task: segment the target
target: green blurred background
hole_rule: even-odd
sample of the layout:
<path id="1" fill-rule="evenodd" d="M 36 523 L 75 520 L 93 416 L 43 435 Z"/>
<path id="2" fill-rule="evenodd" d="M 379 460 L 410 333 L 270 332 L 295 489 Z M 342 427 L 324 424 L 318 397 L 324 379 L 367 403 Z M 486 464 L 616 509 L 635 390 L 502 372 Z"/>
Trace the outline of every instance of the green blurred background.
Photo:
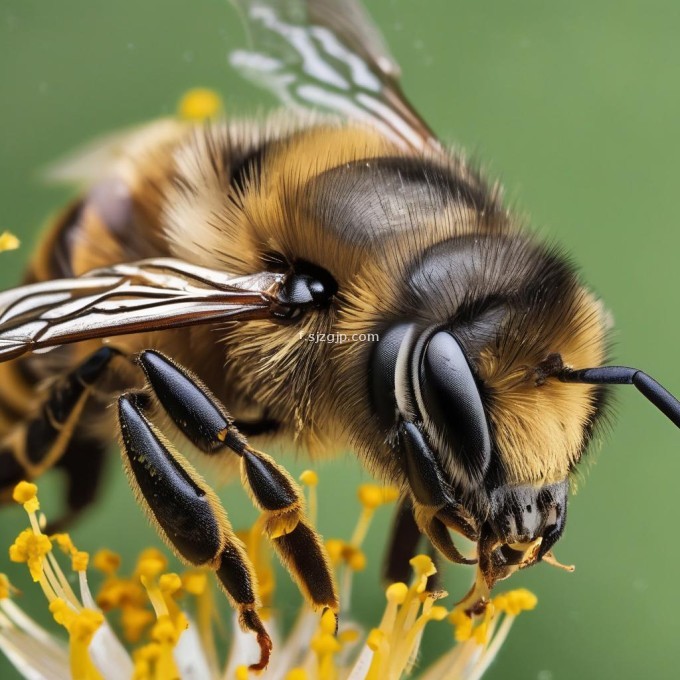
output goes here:
<path id="1" fill-rule="evenodd" d="M 562 242 L 583 268 L 584 276 L 607 302 L 617 322 L 615 359 L 646 369 L 680 393 L 680 369 L 677 357 L 680 230 L 677 210 L 680 148 L 680 3 L 576 0 L 565 3 L 533 1 L 367 0 L 403 70 L 405 90 L 442 137 L 468 149 L 504 181 L 509 198 L 548 239 Z M 272 103 L 269 97 L 245 83 L 227 67 L 226 53 L 242 36 L 236 15 L 224 0 L 119 0 L 115 2 L 0 0 L 0 230 L 11 229 L 24 240 L 21 251 L 0 255 L 0 285 L 14 285 L 45 218 L 69 197 L 66 191 L 41 185 L 38 170 L 88 139 L 108 131 L 173 111 L 182 91 L 201 84 L 224 93 L 229 114 L 247 113 Z M 631 389 L 620 389 L 617 424 L 597 453 L 597 462 L 571 504 L 567 530 L 556 551 L 561 560 L 578 565 L 572 576 L 543 565 L 516 576 L 510 585 L 530 587 L 540 597 L 537 611 L 521 617 L 487 678 L 530 679 L 677 677 L 680 589 L 678 581 L 678 432 Z M 73 532 L 79 546 L 93 550 L 105 544 L 131 560 L 141 547 L 157 541 L 134 504 L 114 454 L 109 462 L 109 480 L 101 502 Z M 366 477 L 350 457 L 321 467 L 321 530 L 327 535 L 348 536 L 347 515 L 355 515 L 355 486 Z M 355 581 L 355 611 L 366 624 L 375 623 L 383 598 L 378 579 L 379 555 L 389 516 L 383 511 L 369 538 L 369 569 Z M 25 593 L 21 605 L 44 620 L 46 608 L 21 567 L 0 556 L 0 566 Z M 237 527 L 253 518 L 241 491 L 232 486 L 221 492 Z M 8 546 L 26 520 L 14 507 L 0 513 L 0 545 Z M 450 628 L 432 626 L 425 649 L 425 660 L 451 643 Z M 58 480 L 47 478 L 42 484 L 43 507 L 54 515 L 58 509 Z M 470 576 L 452 568 L 446 579 L 453 598 L 463 594 Z M 296 595 L 283 577 L 283 609 L 292 610 Z M 14 671 L 0 659 L 0 678 L 16 678 Z"/>

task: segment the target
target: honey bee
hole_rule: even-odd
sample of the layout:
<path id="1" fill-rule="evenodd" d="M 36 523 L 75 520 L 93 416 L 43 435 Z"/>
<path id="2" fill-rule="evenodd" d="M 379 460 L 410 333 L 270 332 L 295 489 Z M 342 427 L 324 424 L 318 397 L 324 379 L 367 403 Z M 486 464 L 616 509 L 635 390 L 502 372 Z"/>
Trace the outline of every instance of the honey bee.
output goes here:
<path id="1" fill-rule="evenodd" d="M 240 472 L 274 547 L 312 605 L 338 610 L 336 591 L 323 543 L 306 517 L 299 488 L 283 467 L 249 442 L 283 443 L 314 455 L 352 450 L 372 474 L 399 487 L 403 496 L 387 558 L 386 576 L 400 579 L 422 535 L 449 561 L 476 565 L 476 582 L 462 602 L 469 611 L 479 611 L 497 581 L 538 562 L 557 563 L 551 551 L 565 529 L 569 481 L 606 410 L 610 385 L 631 384 L 680 427 L 680 402 L 641 370 L 606 365 L 611 322 L 605 308 L 561 251 L 542 245 L 503 204 L 499 186 L 488 182 L 463 156 L 446 149 L 400 91 L 398 68 L 362 7 L 353 0 L 240 1 L 254 40 L 253 52 L 236 52 L 233 60 L 285 100 L 287 109 L 264 120 L 230 120 L 198 124 L 163 119 L 118 137 L 63 170 L 90 186 L 55 222 L 37 250 L 23 286 L 0 294 L 0 484 L 6 498 L 14 484 L 59 466 L 69 475 L 67 522 L 94 500 L 102 461 L 116 431 L 133 493 L 163 538 L 184 562 L 212 567 L 245 627 L 257 634 L 261 652 L 256 668 L 266 667 L 272 644 L 259 617 L 256 576 L 217 496 L 171 439 Z M 476 556 L 468 557 L 455 546 L 452 530 L 477 544 Z M 321 337 L 372 337 L 373 342 L 309 342 Z"/>

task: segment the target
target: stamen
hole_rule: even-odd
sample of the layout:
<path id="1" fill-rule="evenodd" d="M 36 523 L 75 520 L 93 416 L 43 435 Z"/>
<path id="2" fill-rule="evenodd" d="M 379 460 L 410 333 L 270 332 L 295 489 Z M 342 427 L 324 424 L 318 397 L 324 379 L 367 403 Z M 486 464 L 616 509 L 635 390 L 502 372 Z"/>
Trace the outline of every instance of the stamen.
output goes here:
<path id="1" fill-rule="evenodd" d="M 0 236 L 0 252 L 11 250 L 14 250 L 20 247 L 20 241 L 16 236 L 9 232 L 5 230 Z"/>
<path id="2" fill-rule="evenodd" d="M 120 567 L 121 561 L 120 555 L 108 549 L 103 549 L 94 554 L 93 561 L 93 566 L 107 576 L 111 576 L 115 574 Z"/>
<path id="3" fill-rule="evenodd" d="M 195 88 L 186 92 L 180 101 L 178 107 L 178 112 L 181 118 L 191 121 L 201 121 L 217 117 L 223 110 L 223 104 L 221 98 L 215 91 L 205 88 Z"/>
<path id="4" fill-rule="evenodd" d="M 330 609 L 326 609 L 322 615 L 320 621 L 319 630 L 316 635 L 312 638 L 311 647 L 317 657 L 318 680 L 335 680 L 337 677 L 337 668 L 332 657 L 341 650 L 341 645 L 335 636 L 336 624 L 336 618 L 334 613 Z"/>
<path id="5" fill-rule="evenodd" d="M 10 591 L 13 589 L 10 584 L 8 577 L 4 574 L 0 573 L 0 600 L 8 599 L 10 596 Z"/>
<path id="6" fill-rule="evenodd" d="M 316 525 L 318 517 L 318 493 L 317 489 L 318 485 L 318 476 L 316 472 L 312 470 L 304 470 L 299 477 L 301 483 L 308 489 L 308 516 L 312 524 Z"/>
<path id="7" fill-rule="evenodd" d="M 46 658 L 65 669 L 54 673 L 54 678 L 70 675 L 87 680 L 98 680 L 113 667 L 134 680 L 166 680 L 193 673 L 212 680 L 221 677 L 213 629 L 219 629 L 211 584 L 205 569 L 192 569 L 181 574 L 167 573 L 167 558 L 154 547 L 141 553 L 132 578 L 119 577 L 120 556 L 107 550 L 94 554 L 93 565 L 106 576 L 96 600 L 105 611 L 119 610 L 121 627 L 129 641 L 138 642 L 148 629 L 147 642 L 133 653 L 134 663 L 96 607 L 87 583 L 88 553 L 78 550 L 68 534 L 44 535 L 39 528 L 37 488 L 28 482 L 16 486 L 13 498 L 25 508 L 32 526 L 21 533 L 9 551 L 15 561 L 25 562 L 50 601 L 53 618 L 69 632 L 69 659 L 48 632 L 41 629 L 8 599 L 13 590 L 6 576 L 0 575 L 0 647 L 19 668 L 45 669 Z M 470 615 L 462 603 L 451 612 L 434 603 L 447 594 L 442 591 L 427 592 L 427 582 L 437 569 L 428 555 L 418 555 L 410 561 L 414 574 L 410 585 L 395 583 L 385 589 L 386 605 L 379 626 L 369 632 L 365 645 L 356 655 L 351 647 L 361 635 L 356 625 L 347 622 L 352 574 L 366 567 L 366 557 L 361 548 L 376 508 L 397 498 L 397 491 L 364 484 L 357 493 L 363 509 L 350 541 L 334 539 L 326 542 L 333 565 L 342 569 L 344 615 L 337 633 L 335 615 L 329 609 L 319 617 L 305 604 L 289 636 L 279 644 L 267 675 L 276 680 L 394 680 L 411 674 L 427 623 L 450 618 L 458 644 L 421 675 L 422 680 L 479 680 L 503 644 L 517 614 L 536 607 L 536 596 L 522 588 L 487 599 L 480 615 Z M 285 525 L 287 517 L 263 515 L 242 536 L 262 585 L 261 594 L 268 605 L 273 605 L 274 580 L 269 549 L 262 535 L 277 522 Z M 244 663 L 253 640 L 238 628 L 228 664 L 221 678 L 243 680 L 252 677 Z M 72 569 L 78 573 L 81 601 L 77 598 L 59 564 L 54 545 L 70 557 Z M 189 622 L 178 601 L 186 595 L 196 598 L 197 626 L 187 632 Z M 312 506 L 318 479 L 310 470 L 302 476 Z M 42 656 L 32 659 L 26 642 L 29 638 Z M 463 601 L 478 596 L 483 590 L 478 583 Z M 14 647 L 13 631 L 22 636 L 24 647 Z M 276 620 L 271 609 L 270 633 L 276 638 Z"/>
<path id="8" fill-rule="evenodd" d="M 85 680 L 104 680 L 92 662 L 88 649 L 96 632 L 104 621 L 102 612 L 86 609 L 76 613 L 69 604 L 59 597 L 50 603 L 49 608 L 56 622 L 63 626 L 69 633 L 69 654 L 71 673 L 74 678 Z"/>
<path id="9" fill-rule="evenodd" d="M 308 680 L 308 675 L 306 671 L 302 668 L 294 668 L 287 673 L 284 680 Z"/>
<path id="10" fill-rule="evenodd" d="M 358 497 L 363 509 L 360 517 L 351 539 L 350 544 L 358 548 L 363 542 L 370 526 L 371 521 L 376 509 L 382 505 L 393 502 L 397 499 L 399 495 L 398 490 L 392 487 L 383 487 L 373 484 L 362 484 L 358 490 Z"/>
<path id="11" fill-rule="evenodd" d="M 178 670 L 173 657 L 173 651 L 179 639 L 182 629 L 176 628 L 169 616 L 159 616 L 158 620 L 152 629 L 151 636 L 152 640 L 159 644 L 159 653 L 156 663 L 156 676 L 160 679 L 172 679 L 180 677 Z M 185 619 L 184 629 L 187 624 Z"/>
<path id="12" fill-rule="evenodd" d="M 17 537 L 9 550 L 10 561 L 27 564 L 32 578 L 34 582 L 40 582 L 43 578 L 43 564 L 45 556 L 52 550 L 52 545 L 48 537 L 42 534 L 35 534 L 32 529 L 24 529 Z"/>

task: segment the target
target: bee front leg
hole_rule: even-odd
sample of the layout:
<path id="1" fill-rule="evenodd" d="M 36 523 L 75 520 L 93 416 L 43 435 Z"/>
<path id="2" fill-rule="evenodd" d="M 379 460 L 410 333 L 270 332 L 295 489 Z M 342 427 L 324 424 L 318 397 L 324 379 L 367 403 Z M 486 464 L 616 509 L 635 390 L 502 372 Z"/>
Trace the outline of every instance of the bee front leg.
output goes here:
<path id="1" fill-rule="evenodd" d="M 241 542 L 236 536 L 219 499 L 186 459 L 173 448 L 142 413 L 147 397 L 142 394 L 128 393 L 119 398 L 118 411 L 124 463 L 133 490 L 162 536 L 183 561 L 195 566 L 206 566 L 213 569 L 232 604 L 239 613 L 240 622 L 243 628 L 255 632 L 260 648 L 260 660 L 251 669 L 260 670 L 267 666 L 272 644 L 257 612 L 260 605 L 257 593 L 257 581 L 254 569 Z"/>
<path id="2" fill-rule="evenodd" d="M 450 561 L 462 564 L 475 564 L 476 560 L 463 557 L 451 539 L 449 529 L 453 528 L 467 536 L 474 536 L 474 530 L 459 513 L 460 505 L 450 494 L 444 482 L 437 460 L 425 441 L 422 434 L 413 423 L 403 421 L 399 431 L 404 443 L 406 472 L 412 494 L 413 512 L 417 526 L 427 537 L 435 548 Z"/>
<path id="3" fill-rule="evenodd" d="M 189 372 L 158 352 L 147 349 L 139 355 L 138 360 L 146 375 L 150 387 L 164 409 L 188 439 L 200 450 L 209 455 L 222 454 L 228 449 L 240 457 L 242 480 L 254 503 L 263 512 L 265 530 L 281 560 L 298 584 L 303 593 L 314 607 L 328 607 L 337 613 L 338 601 L 329 560 L 321 538 L 305 517 L 301 490 L 287 471 L 269 456 L 253 449 L 235 426 L 227 411 L 199 380 Z"/>

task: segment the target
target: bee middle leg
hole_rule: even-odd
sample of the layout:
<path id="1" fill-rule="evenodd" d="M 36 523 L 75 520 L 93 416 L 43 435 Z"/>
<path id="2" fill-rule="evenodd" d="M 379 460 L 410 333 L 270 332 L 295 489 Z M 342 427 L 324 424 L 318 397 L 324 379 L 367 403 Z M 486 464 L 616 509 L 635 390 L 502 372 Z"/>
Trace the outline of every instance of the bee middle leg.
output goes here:
<path id="1" fill-rule="evenodd" d="M 147 392 L 124 394 L 119 400 L 119 418 L 125 466 L 133 488 L 168 543 L 185 560 L 192 564 L 212 566 L 233 603 L 240 612 L 242 626 L 257 633 L 263 655 L 259 665 L 266 664 L 268 639 L 256 612 L 259 604 L 255 574 L 241 543 L 236 537 L 217 496 L 186 459 L 173 448 L 144 414 L 150 410 L 151 402 Z M 337 612 L 338 602 L 330 565 L 321 539 L 304 515 L 301 491 L 288 472 L 267 455 L 253 449 L 237 428 L 224 407 L 195 376 L 157 351 L 145 350 L 136 359 L 144 372 L 151 392 L 182 433 L 201 451 L 208 455 L 237 455 L 240 460 L 242 481 L 254 503 L 263 514 L 265 531 L 282 561 L 312 605 L 316 607 L 328 607 Z"/>
<path id="2" fill-rule="evenodd" d="M 235 534 L 220 500 L 190 464 L 163 436 L 144 414 L 148 404 L 148 397 L 143 393 L 127 393 L 120 397 L 118 403 L 118 416 L 121 435 L 124 465 L 133 490 L 162 536 L 181 560 L 195 566 L 206 566 L 213 569 L 233 606 L 238 612 L 242 627 L 255 633 L 260 647 L 260 661 L 251 668 L 259 671 L 267 666 L 271 649 L 271 641 L 257 612 L 259 605 L 256 575 L 242 543 Z"/>

